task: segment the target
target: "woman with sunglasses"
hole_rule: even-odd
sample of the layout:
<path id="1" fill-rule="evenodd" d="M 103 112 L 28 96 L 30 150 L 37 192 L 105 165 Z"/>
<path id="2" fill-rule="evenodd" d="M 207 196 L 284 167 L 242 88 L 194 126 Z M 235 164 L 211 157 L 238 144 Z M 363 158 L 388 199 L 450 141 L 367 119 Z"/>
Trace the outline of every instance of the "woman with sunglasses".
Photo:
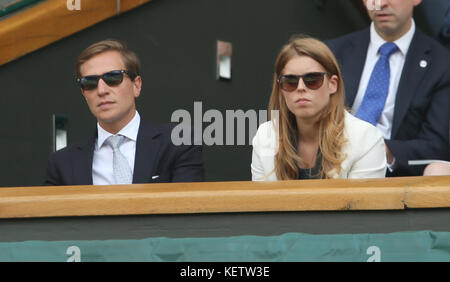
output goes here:
<path id="1" fill-rule="evenodd" d="M 344 87 L 337 61 L 327 46 L 319 40 L 306 37 L 296 37 L 283 47 L 275 63 L 274 81 L 269 106 L 271 113 L 271 120 L 260 125 L 253 141 L 253 149 L 251 169 L 252 173 L 252 180 L 281 180 L 323 178 L 369 178 L 384 177 L 386 172 L 386 155 L 384 141 L 380 132 L 372 125 L 353 116 L 346 111 L 344 104 Z"/>

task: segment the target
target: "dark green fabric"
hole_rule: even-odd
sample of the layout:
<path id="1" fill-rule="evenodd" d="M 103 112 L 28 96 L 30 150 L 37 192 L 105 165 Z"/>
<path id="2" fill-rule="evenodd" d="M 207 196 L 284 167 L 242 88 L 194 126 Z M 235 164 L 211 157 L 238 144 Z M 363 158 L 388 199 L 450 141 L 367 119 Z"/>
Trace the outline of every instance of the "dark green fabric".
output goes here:
<path id="1" fill-rule="evenodd" d="M 324 261 L 352 261 L 356 262 L 377 261 L 450 261 L 450 232 L 445 232 L 420 231 L 418 232 L 404 232 L 385 234 L 314 235 L 297 233 L 288 233 L 278 236 L 247 236 L 208 238 L 153 238 L 138 240 L 73 241 L 33 241 L 10 243 L 0 243 L 0 261 L 89 261 L 93 262 L 116 261 L 154 261 L 158 262 L 191 261 L 249 262 Z"/>

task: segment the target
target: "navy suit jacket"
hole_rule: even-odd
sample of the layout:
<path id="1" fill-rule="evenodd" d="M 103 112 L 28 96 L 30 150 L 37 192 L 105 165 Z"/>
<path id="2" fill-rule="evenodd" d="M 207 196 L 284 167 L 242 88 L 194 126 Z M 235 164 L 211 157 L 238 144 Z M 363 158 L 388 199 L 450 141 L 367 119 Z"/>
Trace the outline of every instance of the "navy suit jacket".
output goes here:
<path id="1" fill-rule="evenodd" d="M 171 132 L 174 125 L 166 124 L 158 125 L 148 122 L 141 121 L 137 137 L 135 159 L 133 178 L 133 183 L 189 182 L 194 182 L 203 181 L 204 176 L 204 172 L 201 146 L 187 145 L 175 146 L 171 140 Z M 96 134 L 86 141 L 82 143 L 74 144 L 50 154 L 48 161 L 46 181 L 45 179 L 45 185 L 92 185 L 92 166 L 95 144 L 97 137 L 97 130 Z M 160 176 L 153 180 L 152 176 Z"/>
<path id="2" fill-rule="evenodd" d="M 395 102 L 391 139 L 385 141 L 395 157 L 396 161 L 394 172 L 388 172 L 388 176 L 401 176 L 422 175 L 424 166 L 409 166 L 407 161 L 431 159 L 450 160 L 449 132 L 450 62 L 450 52 L 436 41 L 416 28 L 416 30 L 408 51 L 399 84 Z M 325 42 L 334 53 L 340 65 L 345 87 L 346 105 L 351 108 L 357 93 L 366 58 L 368 48 L 370 41 L 370 29 L 365 29 L 336 39 Z M 421 66 L 422 61 L 426 61 L 426 67 Z"/>

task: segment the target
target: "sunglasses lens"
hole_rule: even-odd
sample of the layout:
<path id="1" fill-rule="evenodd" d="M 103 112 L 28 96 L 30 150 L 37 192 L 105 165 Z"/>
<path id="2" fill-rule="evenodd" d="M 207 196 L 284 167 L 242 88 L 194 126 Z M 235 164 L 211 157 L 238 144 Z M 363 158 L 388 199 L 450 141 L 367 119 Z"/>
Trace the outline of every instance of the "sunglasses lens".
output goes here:
<path id="1" fill-rule="evenodd" d="M 279 80 L 280 87 L 285 91 L 290 92 L 294 91 L 298 87 L 299 77 L 295 76 L 281 76 Z"/>
<path id="2" fill-rule="evenodd" d="M 324 74 L 322 73 L 310 73 L 303 76 L 303 81 L 306 87 L 313 90 L 319 89 L 322 85 L 324 80 Z"/>
<path id="3" fill-rule="evenodd" d="M 120 71 L 112 71 L 103 75 L 102 78 L 109 86 L 115 86 L 120 84 L 123 80 L 123 73 Z"/>
<path id="4" fill-rule="evenodd" d="M 318 89 L 323 85 L 325 73 L 321 73 L 317 72 L 319 73 L 308 73 L 302 76 L 292 75 L 284 75 L 280 76 L 279 81 L 280 88 L 284 90 L 284 91 L 291 92 L 297 89 L 300 77 L 302 77 L 304 83 L 306 87 L 312 90 L 316 90 Z"/>
<path id="5" fill-rule="evenodd" d="M 96 88 L 98 83 L 99 77 L 97 76 L 88 76 L 80 79 L 80 85 L 82 89 L 87 90 L 91 90 Z"/>
<path id="6" fill-rule="evenodd" d="M 123 80 L 123 72 L 119 70 L 115 71 L 112 71 L 104 74 L 100 76 L 95 75 L 83 77 L 78 80 L 80 87 L 84 90 L 92 90 L 96 88 L 97 88 L 99 79 L 101 78 L 108 86 L 116 86 L 120 84 Z"/>

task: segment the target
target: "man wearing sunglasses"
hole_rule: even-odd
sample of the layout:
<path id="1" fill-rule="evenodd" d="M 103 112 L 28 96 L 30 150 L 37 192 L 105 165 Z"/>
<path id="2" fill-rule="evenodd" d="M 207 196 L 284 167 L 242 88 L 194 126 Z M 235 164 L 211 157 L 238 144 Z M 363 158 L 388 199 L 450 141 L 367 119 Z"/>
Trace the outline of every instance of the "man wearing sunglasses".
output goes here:
<path id="1" fill-rule="evenodd" d="M 77 82 L 92 114 L 96 117 L 98 122 L 95 134 L 85 142 L 69 146 L 50 155 L 47 170 L 46 185 L 99 185 L 168 182 L 183 182 L 202 181 L 204 172 L 201 146 L 190 146 L 186 145 L 176 146 L 171 142 L 172 125 L 158 125 L 142 120 L 136 109 L 136 99 L 141 95 L 142 79 L 140 75 L 140 64 L 136 55 L 121 42 L 116 40 L 105 40 L 94 44 L 83 51 L 76 61 Z"/>
<path id="2" fill-rule="evenodd" d="M 450 55 L 449 51 L 417 28 L 413 19 L 413 9 L 420 4 L 422 0 L 361 0 L 365 3 L 372 22 L 369 28 L 326 42 L 341 64 L 346 92 L 346 102 L 356 116 L 377 126 L 384 135 L 389 169 L 386 176 L 405 176 L 422 175 L 425 165 L 408 165 L 411 160 L 450 160 L 449 131 L 450 62 Z"/>

